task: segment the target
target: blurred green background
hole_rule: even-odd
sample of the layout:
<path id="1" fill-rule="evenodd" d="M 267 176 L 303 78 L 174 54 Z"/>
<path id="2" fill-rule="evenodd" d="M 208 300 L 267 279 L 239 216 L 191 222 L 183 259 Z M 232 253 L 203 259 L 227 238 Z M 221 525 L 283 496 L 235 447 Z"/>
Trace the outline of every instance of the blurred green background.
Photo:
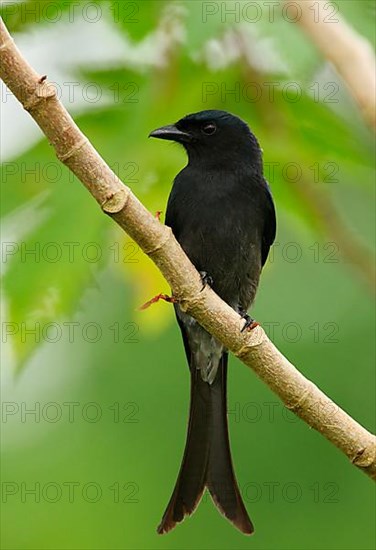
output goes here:
<path id="1" fill-rule="evenodd" d="M 231 357 L 229 377 L 229 418 L 234 463 L 243 496 L 257 531 L 251 538 L 244 537 L 220 516 L 207 495 L 194 515 L 163 538 L 155 532 L 173 488 L 184 446 L 190 384 L 182 346 L 170 305 L 161 303 L 140 314 L 136 307 L 168 287 L 151 262 L 100 210 L 79 182 L 57 160 L 35 124 L 2 87 L 2 137 L 1 216 L 3 264 L 2 355 L 2 511 L 1 542 L 4 549 L 322 549 L 370 549 L 375 547 L 374 484 L 323 438 L 285 410 L 274 394 L 238 361 Z M 373 252 L 374 246 L 374 140 L 340 78 L 277 2 L 201 2 L 197 1 L 79 2 L 3 2 L 1 13 L 21 50 L 37 71 L 55 82 L 65 105 L 99 152 L 151 211 L 164 210 L 173 177 L 185 164 L 185 152 L 175 145 L 146 139 L 151 130 L 199 110 L 212 108 L 228 110 L 247 120 L 263 147 L 266 174 L 274 194 L 278 217 L 278 235 L 263 276 L 253 313 L 284 354 L 308 377 L 367 429 L 375 429 Z M 333 17 L 344 16 L 374 47 L 374 2 L 336 1 Z"/>

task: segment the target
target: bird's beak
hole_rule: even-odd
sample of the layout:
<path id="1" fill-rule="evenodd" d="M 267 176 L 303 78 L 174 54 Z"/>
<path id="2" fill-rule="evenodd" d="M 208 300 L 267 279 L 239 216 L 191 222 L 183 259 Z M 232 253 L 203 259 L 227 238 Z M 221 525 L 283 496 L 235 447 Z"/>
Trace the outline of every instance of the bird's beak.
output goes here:
<path id="1" fill-rule="evenodd" d="M 149 134 L 149 137 L 153 137 L 161 139 L 169 140 L 178 142 L 182 143 L 187 142 L 191 140 L 191 135 L 178 129 L 175 125 L 168 125 L 157 129 L 153 131 Z"/>

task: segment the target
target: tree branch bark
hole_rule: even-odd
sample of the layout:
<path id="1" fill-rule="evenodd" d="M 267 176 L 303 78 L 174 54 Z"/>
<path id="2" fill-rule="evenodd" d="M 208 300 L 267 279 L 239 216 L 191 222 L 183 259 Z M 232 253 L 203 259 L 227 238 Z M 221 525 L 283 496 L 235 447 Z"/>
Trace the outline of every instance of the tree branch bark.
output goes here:
<path id="1" fill-rule="evenodd" d="M 376 59 L 371 44 L 351 27 L 347 23 L 335 10 L 333 6 L 326 0 L 300 0 L 299 4 L 301 16 L 296 20 L 318 49 L 322 52 L 326 59 L 332 63 L 342 78 L 360 109 L 365 120 L 371 128 L 376 129 Z"/>
<path id="2" fill-rule="evenodd" d="M 267 337 L 262 328 L 258 327 L 248 334 L 240 332 L 245 321 L 208 287 L 201 291 L 202 284 L 200 276 L 174 237 L 170 229 L 154 218 L 111 170 L 79 129 L 58 99 L 54 87 L 48 83 L 45 76 L 38 75 L 23 57 L 10 36 L 2 20 L 0 20 L 0 77 L 34 119 L 55 149 L 57 156 L 81 181 L 106 213 L 133 238 L 158 267 L 169 284 L 182 309 L 193 316 L 244 363 L 251 368 L 281 399 L 287 407 L 324 436 L 347 456 L 353 464 L 376 480 L 376 446 L 375 437 L 353 419 L 299 372 L 279 351 Z"/>

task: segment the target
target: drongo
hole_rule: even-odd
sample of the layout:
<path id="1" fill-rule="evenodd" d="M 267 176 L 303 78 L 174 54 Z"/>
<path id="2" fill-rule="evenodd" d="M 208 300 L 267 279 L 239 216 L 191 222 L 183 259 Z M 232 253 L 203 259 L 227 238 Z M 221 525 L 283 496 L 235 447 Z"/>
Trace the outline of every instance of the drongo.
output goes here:
<path id="1" fill-rule="evenodd" d="M 204 285 L 209 284 L 217 294 L 244 318 L 244 328 L 251 328 L 255 325 L 247 313 L 255 297 L 261 271 L 275 237 L 276 229 L 275 211 L 270 189 L 263 175 L 262 151 L 256 138 L 244 121 L 226 111 L 208 110 L 186 116 L 173 125 L 164 126 L 150 133 L 151 137 L 175 141 L 184 146 L 188 156 L 188 164 L 175 178 L 168 202 L 165 221 L 185 252 L 202 276 Z M 176 302 L 175 312 L 182 335 L 190 372 L 191 384 L 189 423 L 184 455 L 174 490 L 158 529 L 159 534 L 167 532 L 195 510 L 205 489 L 208 489 L 216 506 L 241 532 L 251 535 L 253 527 L 243 502 L 236 479 L 231 458 L 227 419 L 226 382 L 228 355 L 227 349 L 204 329 L 195 319 L 182 311 Z"/>

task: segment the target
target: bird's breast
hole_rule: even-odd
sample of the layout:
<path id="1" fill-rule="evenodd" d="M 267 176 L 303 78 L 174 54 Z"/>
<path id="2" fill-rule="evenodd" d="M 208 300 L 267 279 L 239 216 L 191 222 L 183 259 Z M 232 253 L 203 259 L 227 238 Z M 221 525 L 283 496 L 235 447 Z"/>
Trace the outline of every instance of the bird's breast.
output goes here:
<path id="1" fill-rule="evenodd" d="M 253 184 L 251 176 L 234 171 L 218 172 L 197 172 L 190 170 L 183 170 L 176 179 L 170 196 L 165 223 L 170 226 L 185 252 L 199 271 L 205 271 L 212 277 L 214 290 L 224 299 L 230 303 L 236 300 L 243 286 L 250 287 L 257 286 L 261 265 L 261 244 L 264 219 L 257 185 Z"/>

